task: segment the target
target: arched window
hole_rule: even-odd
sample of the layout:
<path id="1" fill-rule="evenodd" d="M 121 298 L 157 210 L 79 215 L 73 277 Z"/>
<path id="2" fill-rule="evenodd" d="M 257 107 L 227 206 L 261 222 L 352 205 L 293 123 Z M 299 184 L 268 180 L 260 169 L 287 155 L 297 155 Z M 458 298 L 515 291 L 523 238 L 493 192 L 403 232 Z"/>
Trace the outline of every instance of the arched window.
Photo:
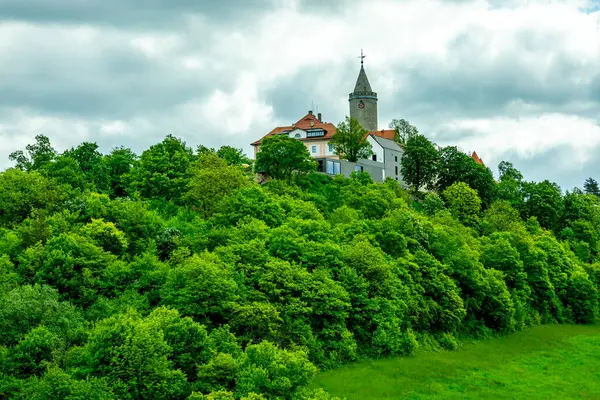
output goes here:
<path id="1" fill-rule="evenodd" d="M 296 133 L 298 134 L 295 134 L 295 138 L 301 138 L 301 134 L 300 133 Z"/>

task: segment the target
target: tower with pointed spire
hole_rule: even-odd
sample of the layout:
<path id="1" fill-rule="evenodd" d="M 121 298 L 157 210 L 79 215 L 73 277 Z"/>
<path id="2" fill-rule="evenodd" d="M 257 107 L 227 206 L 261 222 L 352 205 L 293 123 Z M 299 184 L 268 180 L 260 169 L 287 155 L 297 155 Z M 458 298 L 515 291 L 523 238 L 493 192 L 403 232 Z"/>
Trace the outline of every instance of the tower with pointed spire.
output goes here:
<path id="1" fill-rule="evenodd" d="M 359 121 L 363 128 L 369 131 L 378 131 L 377 97 L 377 93 L 372 91 L 371 87 L 364 68 L 364 58 L 366 57 L 361 48 L 361 67 L 355 87 L 353 92 L 349 94 L 350 117 L 356 118 Z"/>

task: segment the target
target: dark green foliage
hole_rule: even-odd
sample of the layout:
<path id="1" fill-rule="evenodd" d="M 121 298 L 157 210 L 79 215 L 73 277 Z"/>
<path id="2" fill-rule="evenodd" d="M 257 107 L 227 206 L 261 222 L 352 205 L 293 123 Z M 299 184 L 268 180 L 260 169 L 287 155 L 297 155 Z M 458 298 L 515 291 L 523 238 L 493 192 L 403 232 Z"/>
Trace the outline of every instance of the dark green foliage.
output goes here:
<path id="1" fill-rule="evenodd" d="M 240 359 L 236 379 L 236 392 L 241 396 L 246 396 L 253 392 L 263 394 L 271 398 L 284 398 L 295 392 L 298 388 L 308 384 L 317 371 L 315 366 L 309 361 L 307 353 L 301 350 L 297 351 L 282 350 L 268 341 L 264 341 L 259 344 L 248 346 Z"/>
<path id="2" fill-rule="evenodd" d="M 49 163 L 56 157 L 57 153 L 52 146 L 48 137 L 44 135 L 38 135 L 35 137 L 36 143 L 34 144 L 30 144 L 26 146 L 26 152 L 19 150 L 14 152 L 9 155 L 9 159 L 16 162 L 15 168 L 28 171 L 31 170 L 36 170 Z"/>
<path id="3" fill-rule="evenodd" d="M 23 336 L 35 328 L 43 326 L 53 333 L 61 337 L 76 341 L 80 334 L 79 330 L 83 324 L 83 319 L 81 313 L 69 303 L 60 301 L 56 290 L 47 286 L 25 286 L 16 288 L 0 297 L 0 334 L 0 345 L 13 345 L 20 341 Z"/>
<path id="4" fill-rule="evenodd" d="M 129 148 L 121 147 L 116 147 L 108 155 L 104 156 L 104 164 L 109 178 L 109 193 L 112 198 L 119 197 L 123 197 L 127 195 L 127 183 L 125 178 L 130 171 L 138 157 Z"/>
<path id="5" fill-rule="evenodd" d="M 161 143 L 151 146 L 148 150 L 144 151 L 129 173 L 126 178 L 130 183 L 129 193 L 137 192 L 144 198 L 159 198 L 169 200 L 178 200 L 185 193 L 190 175 L 188 171 L 190 164 L 195 158 L 191 148 L 187 147 L 185 142 L 169 134 Z"/>
<path id="6" fill-rule="evenodd" d="M 598 183 L 595 179 L 590 177 L 589 179 L 588 177 L 584 183 L 584 190 L 586 194 L 591 194 L 600 197 L 600 188 Z"/>
<path id="7" fill-rule="evenodd" d="M 243 173 L 239 166 L 234 164 L 229 164 L 224 160 L 214 155 L 208 154 L 200 156 L 198 161 L 193 163 L 189 171 L 191 175 L 185 199 L 188 201 L 206 217 L 212 216 L 217 208 L 221 200 L 240 188 L 250 184 L 249 180 Z"/>
<path id="8" fill-rule="evenodd" d="M 45 370 L 47 366 L 52 364 L 52 360 L 54 357 L 53 352 L 59 347 L 58 338 L 43 325 L 33 329 L 24 336 L 22 340 L 11 349 L 10 356 L 10 365 L 17 373 L 15 374 L 24 377 L 33 375 L 40 376 Z"/>
<path id="9" fill-rule="evenodd" d="M 76 160 L 73 158 L 60 155 L 56 157 L 54 161 L 43 166 L 43 168 L 39 171 L 46 176 L 51 177 L 60 184 L 67 185 L 74 189 L 78 189 L 81 191 L 94 188 L 93 182 L 89 181 L 90 176 L 86 176 L 79 166 Z"/>
<path id="10" fill-rule="evenodd" d="M 440 158 L 438 172 L 438 177 L 436 184 L 439 192 L 443 192 L 447 188 L 453 184 L 459 182 L 463 182 L 469 185 L 472 189 L 476 190 L 480 198 L 484 205 L 489 206 L 496 198 L 497 187 L 490 169 L 482 165 L 476 163 L 474 159 L 467 155 L 461 152 L 456 147 L 450 146 L 440 149 Z"/>
<path id="11" fill-rule="evenodd" d="M 507 201 L 510 205 L 519 209 L 522 207 L 524 199 L 523 187 L 524 183 L 522 174 L 509 162 L 503 161 L 500 162 L 498 167 L 500 179 L 497 186 L 496 191 L 498 199 Z"/>
<path id="12" fill-rule="evenodd" d="M 107 169 L 102 154 L 97 150 L 99 146 L 95 143 L 85 142 L 75 148 L 65 151 L 61 156 L 75 160 L 80 170 L 86 178 L 87 181 L 94 182 L 97 191 L 104 192 L 108 191 L 109 187 L 109 178 Z"/>
<path id="13" fill-rule="evenodd" d="M 540 183 L 530 182 L 524 184 L 524 202 L 522 208 L 523 218 L 536 217 L 542 227 L 549 229 L 556 230 L 559 225 L 559 218 L 563 211 L 563 199 L 559 186 L 546 180 Z"/>
<path id="14" fill-rule="evenodd" d="M 476 191 L 463 182 L 456 182 L 443 191 L 443 195 L 448 206 L 449 211 L 464 224 L 468 226 L 476 226 L 479 220 L 478 216 L 481 209 L 481 201 Z"/>
<path id="15" fill-rule="evenodd" d="M 264 138 L 260 146 L 260 150 L 257 154 L 254 168 L 257 173 L 260 173 L 272 178 L 286 180 L 289 182 L 294 174 L 309 172 L 315 170 L 316 166 L 309 153 L 306 147 L 302 142 L 284 135 L 275 136 Z"/>
<path id="16" fill-rule="evenodd" d="M 217 220 L 222 221 L 224 225 L 228 226 L 235 225 L 240 221 L 249 217 L 264 221 L 267 225 L 272 227 L 280 225 L 283 220 L 285 213 L 278 201 L 261 190 L 257 187 L 251 187 L 240 190 L 226 199 L 220 204 L 220 208 Z"/>
<path id="17" fill-rule="evenodd" d="M 241 149 L 237 149 L 230 146 L 222 146 L 216 153 L 217 156 L 227 162 L 228 165 L 237 166 L 241 166 L 245 164 L 251 165 L 251 160 L 246 157 Z"/>
<path id="18" fill-rule="evenodd" d="M 225 320 L 225 312 L 237 298 L 237 286 L 233 278 L 232 271 L 215 256 L 207 255 L 194 256 L 186 260 L 177 268 L 170 270 L 165 283 L 161 291 L 161 297 L 165 305 L 169 305 L 178 310 L 185 316 L 190 316 L 201 323 L 218 325 Z"/>
<path id="19" fill-rule="evenodd" d="M 404 181 L 416 191 L 424 187 L 430 187 L 436 177 L 438 166 L 440 156 L 434 144 L 422 135 L 412 135 L 405 141 L 404 150 L 401 161 L 401 172 Z"/>
<path id="20" fill-rule="evenodd" d="M 44 177 L 36 171 L 28 172 L 24 172 L 17 169 L 9 169 L 0 173 L 0 226 L 11 227 L 20 223 L 28 217 L 34 209 L 52 209 L 64 196 L 60 189 L 53 180 Z"/>
<path id="21" fill-rule="evenodd" d="M 445 203 L 439 195 L 435 193 L 428 193 L 425 197 L 422 206 L 423 212 L 428 215 L 432 216 L 441 211 L 445 209 Z"/>
<path id="22" fill-rule="evenodd" d="M 371 145 L 366 139 L 367 130 L 362 127 L 357 119 L 349 117 L 346 117 L 345 121 L 338 124 L 336 132 L 329 141 L 334 147 L 335 154 L 340 156 L 340 158 L 348 160 L 350 162 L 356 162 L 360 159 L 370 158 L 372 151 Z"/>
<path id="23" fill-rule="evenodd" d="M 364 358 L 413 354 L 418 348 L 457 350 L 463 338 L 484 337 L 517 331 L 541 323 L 593 323 L 598 320 L 600 279 L 600 198 L 579 191 L 563 194 L 554 184 L 526 182 L 512 164 L 501 162 L 499 184 L 491 182 L 489 171 L 449 147 L 442 151 L 441 193 L 408 192 L 392 179 L 377 185 L 367 173 L 355 173 L 348 179 L 309 172 L 312 162 L 301 141 L 279 137 L 265 140 L 261 153 L 275 155 L 293 145 L 308 167 L 298 169 L 298 164 L 278 165 L 273 179 L 263 185 L 255 184 L 241 165 L 243 156 L 236 148 L 200 149 L 198 157 L 180 140 L 171 136 L 144 152 L 138 162 L 131 150 L 120 148 L 102 156 L 94 143 L 85 143 L 57 156 L 41 140 L 16 167 L 0 173 L 0 397 L 19 399 L 328 399 L 328 394 L 306 388 L 318 368 L 329 369 Z"/>
<path id="24" fill-rule="evenodd" d="M 389 128 L 395 130 L 395 141 L 402 145 L 406 145 L 408 140 L 415 136 L 419 134 L 418 129 L 414 126 L 410 124 L 407 120 L 403 119 L 394 119 L 389 123 Z"/>

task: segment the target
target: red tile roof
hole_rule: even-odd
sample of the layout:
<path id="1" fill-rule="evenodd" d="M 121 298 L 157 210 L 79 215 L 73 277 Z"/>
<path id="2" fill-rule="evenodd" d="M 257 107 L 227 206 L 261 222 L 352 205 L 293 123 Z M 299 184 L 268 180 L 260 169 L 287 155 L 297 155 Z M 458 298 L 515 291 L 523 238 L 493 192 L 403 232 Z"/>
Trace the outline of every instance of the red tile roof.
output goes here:
<path id="1" fill-rule="evenodd" d="M 395 138 L 395 130 L 394 130 L 389 129 L 385 130 L 381 129 L 383 130 L 369 132 L 369 134 L 372 134 L 376 136 L 381 137 L 385 139 L 392 140 L 392 142 Z"/>
<path id="2" fill-rule="evenodd" d="M 471 156 L 475 161 L 477 164 L 484 165 L 483 161 L 482 160 L 477 154 L 475 151 L 474 151 Z"/>
<path id="3" fill-rule="evenodd" d="M 257 141 L 250 144 L 253 145 L 260 145 L 264 138 L 276 135 L 286 131 L 291 131 L 297 128 L 304 130 L 311 129 L 322 129 L 326 132 L 324 136 L 298 139 L 304 141 L 330 139 L 336 132 L 336 127 L 332 123 L 319 121 L 317 117 L 310 111 L 308 114 L 291 126 L 287 126 L 277 127 Z"/>
<path id="4" fill-rule="evenodd" d="M 286 131 L 290 131 L 297 128 L 305 130 L 310 129 L 322 129 L 326 132 L 324 136 L 298 139 L 304 141 L 330 139 L 336 132 L 336 127 L 332 123 L 319 121 L 317 117 L 310 112 L 298 121 L 292 126 L 285 126 L 277 127 L 257 141 L 250 144 L 253 145 L 260 145 L 264 138 L 276 135 Z M 368 132 L 368 134 L 372 134 L 376 136 L 391 140 L 394 140 L 395 136 L 395 130 L 381 130 Z M 311 127 L 311 121 L 313 124 Z"/>

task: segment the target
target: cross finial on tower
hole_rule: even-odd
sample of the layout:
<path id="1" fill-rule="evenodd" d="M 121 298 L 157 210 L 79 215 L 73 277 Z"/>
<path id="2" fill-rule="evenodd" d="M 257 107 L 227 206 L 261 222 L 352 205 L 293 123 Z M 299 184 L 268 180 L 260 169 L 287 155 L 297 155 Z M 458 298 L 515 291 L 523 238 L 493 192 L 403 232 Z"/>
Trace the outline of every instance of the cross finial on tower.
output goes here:
<path id="1" fill-rule="evenodd" d="M 360 58 L 361 60 L 361 66 L 363 66 L 364 60 L 364 58 L 367 56 L 363 54 L 363 49 L 361 49 L 361 56 L 357 58 Z"/>

